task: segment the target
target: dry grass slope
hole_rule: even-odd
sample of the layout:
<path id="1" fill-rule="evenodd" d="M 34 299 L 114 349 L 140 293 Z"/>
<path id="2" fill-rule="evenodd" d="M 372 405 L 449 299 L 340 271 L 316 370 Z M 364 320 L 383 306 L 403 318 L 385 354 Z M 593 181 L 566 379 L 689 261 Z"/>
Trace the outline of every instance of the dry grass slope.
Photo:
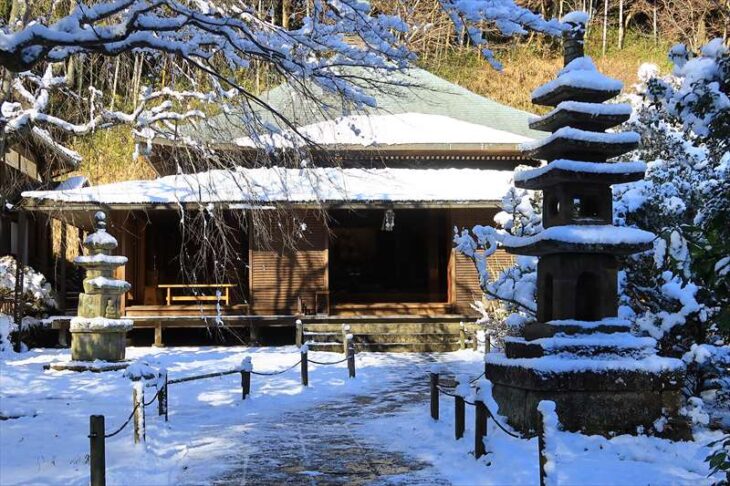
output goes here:
<path id="1" fill-rule="evenodd" d="M 505 68 L 500 72 L 496 71 L 477 56 L 473 50 L 463 49 L 453 49 L 440 59 L 428 59 L 422 66 L 438 75 L 472 91 L 510 106 L 532 112 L 542 112 L 546 109 L 533 105 L 530 101 L 530 93 L 538 86 L 553 78 L 562 66 L 562 54 L 559 48 L 534 41 L 530 43 L 514 44 L 499 51 L 499 57 Z M 637 71 L 640 65 L 647 62 L 656 63 L 666 72 L 669 68 L 666 53 L 670 47 L 666 44 L 654 45 L 653 40 L 634 34 L 629 35 L 625 48 L 619 51 L 610 47 L 605 57 L 601 54 L 600 31 L 594 30 L 586 44 L 587 52 L 594 60 L 598 68 L 606 74 L 623 81 L 627 90 L 637 81 Z M 609 47 L 615 45 L 613 33 L 608 40 Z"/>

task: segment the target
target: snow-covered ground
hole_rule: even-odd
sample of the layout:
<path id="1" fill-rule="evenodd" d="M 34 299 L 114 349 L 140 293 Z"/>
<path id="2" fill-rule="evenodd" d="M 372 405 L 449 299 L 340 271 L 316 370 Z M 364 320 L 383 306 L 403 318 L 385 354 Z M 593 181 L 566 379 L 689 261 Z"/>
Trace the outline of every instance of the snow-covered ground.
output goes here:
<path id="1" fill-rule="evenodd" d="M 438 360 L 449 372 L 479 375 L 483 356 L 470 350 L 444 354 L 358 354 L 356 380 L 348 380 L 345 363 L 334 366 L 310 365 L 310 388 L 300 387 L 298 368 L 274 377 L 252 376 L 252 398 L 242 402 L 239 375 L 170 385 L 170 420 L 166 424 L 156 413 L 156 403 L 147 409 L 147 444 L 134 446 L 131 426 L 107 441 L 107 484 L 268 484 L 280 482 L 340 484 L 358 482 L 413 484 L 537 484 L 537 441 L 513 439 L 491 426 L 487 440 L 488 455 L 477 461 L 473 458 L 472 411 L 467 409 L 467 431 L 464 440 L 453 441 L 452 400 L 442 400 L 442 421 L 435 423 L 428 416 L 426 371 Z M 4 414 L 26 414 L 23 418 L 0 421 L 0 484 L 88 484 L 88 417 L 92 414 L 105 414 L 108 433 L 124 421 L 131 410 L 131 385 L 122 372 L 90 373 L 43 371 L 42 364 L 68 358 L 68 350 L 35 350 L 22 354 L 5 356 L 0 363 L 0 408 Z M 705 445 L 716 436 L 701 433 L 693 443 L 675 443 L 655 438 L 622 436 L 610 440 L 560 432 L 557 437 L 559 464 L 557 468 L 559 484 L 708 484 Z M 255 371 L 281 370 L 300 359 L 295 347 L 263 348 L 221 347 L 180 348 L 127 348 L 130 359 L 145 358 L 166 367 L 171 378 L 225 370 L 239 366 L 244 356 L 252 356 Z M 337 361 L 342 355 L 330 353 L 310 353 L 310 360 Z"/>

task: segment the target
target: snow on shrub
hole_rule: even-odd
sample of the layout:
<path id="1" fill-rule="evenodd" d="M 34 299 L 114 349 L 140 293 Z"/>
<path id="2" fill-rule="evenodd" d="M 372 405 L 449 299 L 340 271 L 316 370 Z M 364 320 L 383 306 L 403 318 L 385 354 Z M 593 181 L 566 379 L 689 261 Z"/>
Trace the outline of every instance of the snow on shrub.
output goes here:
<path id="1" fill-rule="evenodd" d="M 17 326 L 13 322 L 10 316 L 0 313 L 0 355 L 12 352 L 13 348 L 10 338 L 11 333 L 17 330 Z"/>
<path id="2" fill-rule="evenodd" d="M 23 266 L 23 272 L 24 276 L 23 281 L 23 298 L 25 305 L 24 314 L 40 314 L 57 307 L 52 288 L 43 274 L 28 266 Z M 8 255 L 0 258 L 0 298 L 13 298 L 14 296 L 16 281 L 16 259 Z"/>

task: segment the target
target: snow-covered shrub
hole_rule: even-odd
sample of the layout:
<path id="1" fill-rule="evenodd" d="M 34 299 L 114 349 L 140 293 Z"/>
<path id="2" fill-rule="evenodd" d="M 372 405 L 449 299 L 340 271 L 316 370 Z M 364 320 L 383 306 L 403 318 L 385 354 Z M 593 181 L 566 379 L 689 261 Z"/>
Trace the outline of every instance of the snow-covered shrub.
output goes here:
<path id="1" fill-rule="evenodd" d="M 483 315 L 478 322 L 483 323 L 488 319 L 496 334 L 502 338 L 506 335 L 517 335 L 526 323 L 534 321 L 536 310 L 536 281 L 537 257 L 517 256 L 516 265 L 503 270 L 496 276 L 490 275 L 486 261 L 495 251 L 499 242 L 504 235 L 529 236 L 542 231 L 541 203 L 541 193 L 511 188 L 501 200 L 501 210 L 493 219 L 502 229 L 497 229 L 487 226 L 476 226 L 470 230 L 466 228 L 460 229 L 455 228 L 454 242 L 457 250 L 472 260 L 478 272 L 481 289 L 488 300 L 499 301 L 501 309 L 498 313 L 477 309 Z"/>
<path id="2" fill-rule="evenodd" d="M 57 307 L 52 288 L 43 274 L 28 266 L 23 266 L 23 272 L 24 276 L 23 281 L 23 301 L 25 305 L 23 311 L 23 315 L 39 315 Z M 9 255 L 0 257 L 0 298 L 13 298 L 14 296 L 16 281 L 16 259 Z"/>
<path id="3" fill-rule="evenodd" d="M 13 322 L 11 317 L 4 314 L 0 313 L 0 356 L 4 354 L 9 353 L 13 350 L 13 347 L 10 339 L 10 335 L 17 330 L 17 326 Z"/>
<path id="4" fill-rule="evenodd" d="M 628 127 L 642 135 L 641 149 L 627 157 L 644 160 L 648 166 L 646 178 L 638 182 L 614 187 L 615 223 L 621 225 L 635 225 L 658 234 L 653 250 L 627 259 L 621 281 L 622 315 L 632 318 L 638 329 L 659 339 L 662 353 L 683 358 L 688 366 L 686 392 L 689 397 L 701 397 L 712 424 L 730 427 L 727 410 L 730 410 L 730 353 L 727 342 L 730 332 L 730 138 L 730 55 L 720 39 L 715 39 L 694 55 L 681 45 L 673 47 L 669 55 L 675 65 L 672 75 L 659 78 L 657 69 L 645 65 L 640 71 L 641 82 L 630 97 L 635 113 Z"/>

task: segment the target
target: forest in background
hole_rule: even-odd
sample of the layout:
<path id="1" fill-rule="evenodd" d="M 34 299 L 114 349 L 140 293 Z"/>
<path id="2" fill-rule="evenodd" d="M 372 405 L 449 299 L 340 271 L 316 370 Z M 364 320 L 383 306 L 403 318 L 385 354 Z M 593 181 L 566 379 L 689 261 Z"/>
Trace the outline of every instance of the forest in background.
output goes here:
<path id="1" fill-rule="evenodd" d="M 526 0 L 520 3 L 548 17 L 558 17 L 576 8 L 587 11 L 593 16 L 588 27 L 586 49 L 602 72 L 624 81 L 627 90 L 635 83 L 638 67 L 645 62 L 655 63 L 665 72 L 670 66 L 666 53 L 673 43 L 682 42 L 694 50 L 713 37 L 728 38 L 727 26 L 730 22 L 730 0 L 576 0 L 572 1 Z M 417 65 L 474 92 L 510 106 L 539 113 L 541 108 L 530 104 L 530 93 L 537 86 L 553 78 L 562 65 L 560 40 L 534 34 L 518 39 L 501 39 L 496 32 L 486 32 L 490 47 L 504 67 L 500 72 L 496 70 L 470 46 L 464 32 L 456 32 L 453 24 L 437 3 L 418 0 L 401 0 L 394 2 L 373 0 L 375 10 L 399 15 L 414 27 L 405 40 L 418 56 Z M 192 71 L 183 76 L 172 65 L 178 62 L 174 56 L 153 57 L 138 53 L 125 53 L 113 58 L 94 54 L 71 60 L 67 76 L 73 79 L 71 84 L 79 95 L 75 107 L 73 99 L 60 100 L 51 110 L 82 118 L 88 110 L 84 105 L 89 85 L 102 91 L 110 108 L 134 109 L 141 87 L 157 88 L 194 82 L 199 73 Z M 143 159 L 133 160 L 134 140 L 128 127 L 122 126 L 67 141 L 84 158 L 76 173 L 88 176 L 93 184 L 129 179 L 151 178 L 155 175 Z M 311 0 L 259 0 L 257 8 L 276 23 L 294 29 L 311 7 Z M 279 83 L 279 78 L 261 65 L 240 73 L 240 83 L 256 95 Z M 23 9 L 44 10 L 38 3 L 29 3 L 23 0 L 0 0 L 0 11 L 3 19 L 32 15 Z M 53 12 L 64 11 L 56 2 Z"/>

